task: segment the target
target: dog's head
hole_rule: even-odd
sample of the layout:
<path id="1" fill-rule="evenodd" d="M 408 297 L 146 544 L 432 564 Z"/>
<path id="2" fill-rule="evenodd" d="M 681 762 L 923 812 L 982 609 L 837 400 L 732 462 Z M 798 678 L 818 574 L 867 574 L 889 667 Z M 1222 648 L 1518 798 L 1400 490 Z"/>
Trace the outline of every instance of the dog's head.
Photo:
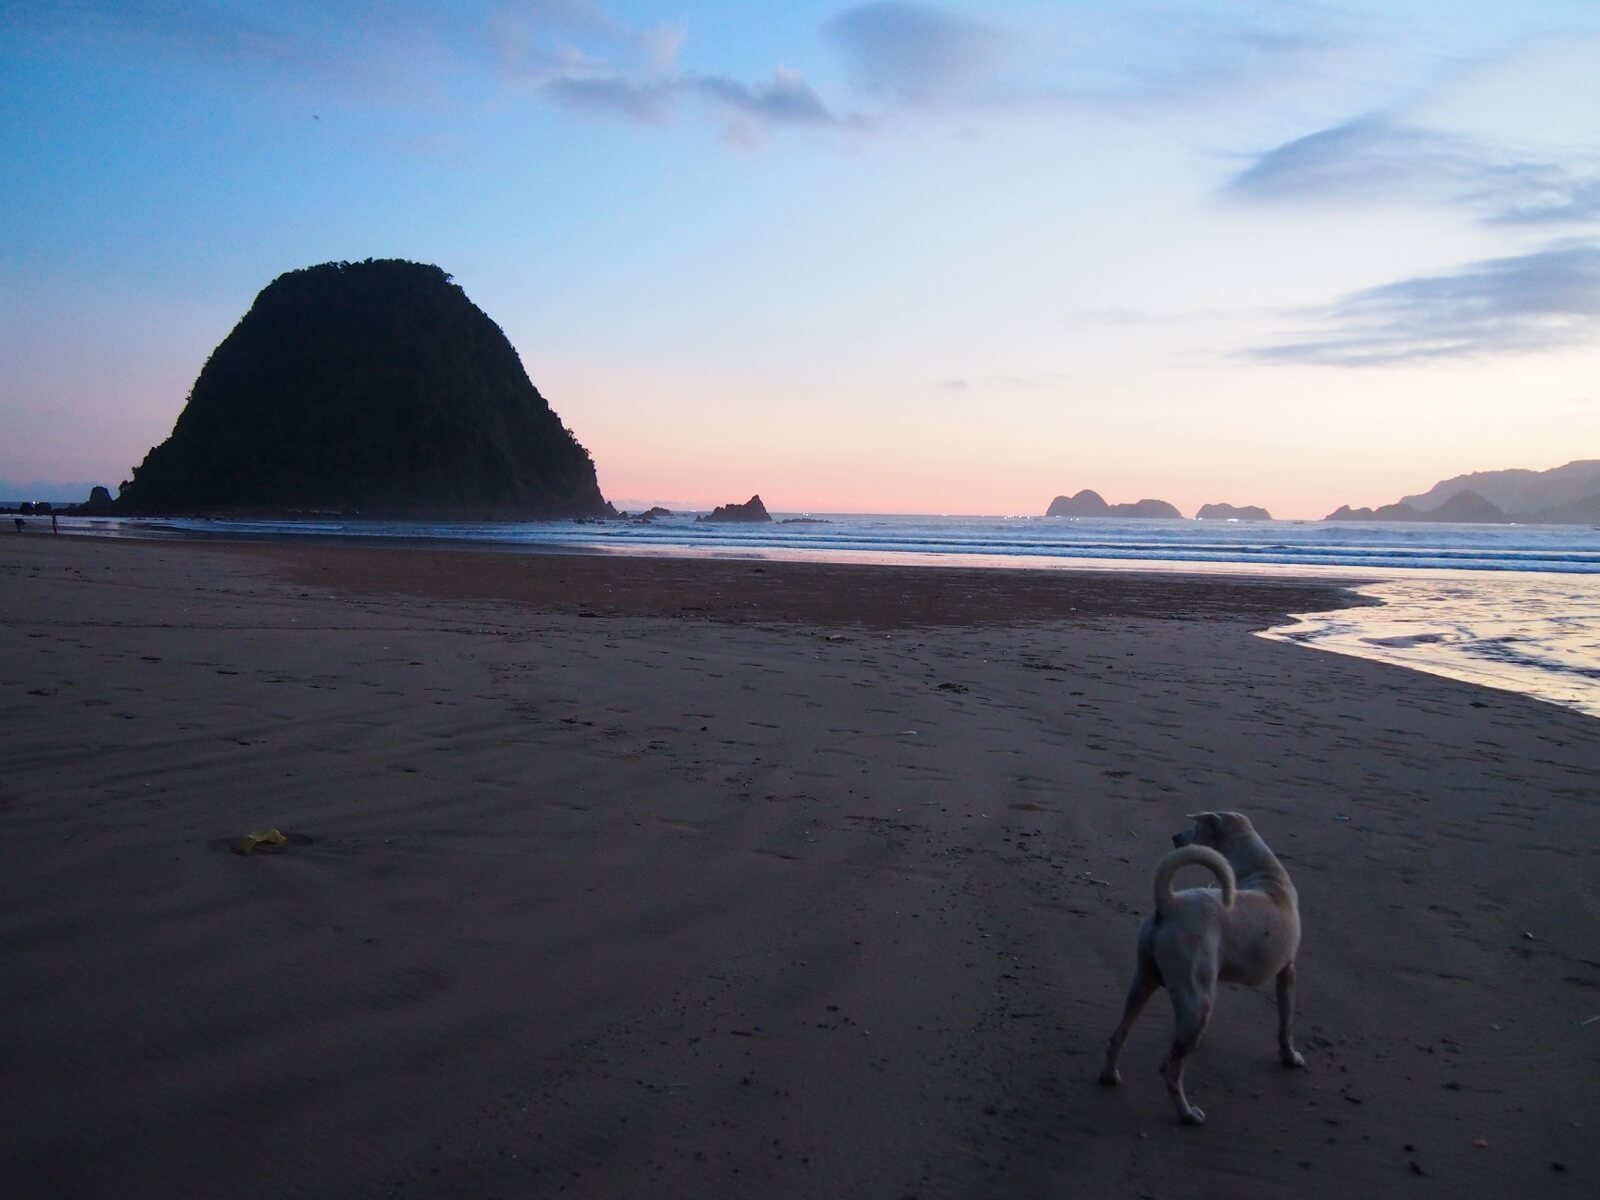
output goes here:
<path id="1" fill-rule="evenodd" d="M 1193 827 L 1173 835 L 1172 840 L 1175 848 L 1195 844 L 1219 850 L 1230 841 L 1254 834 L 1253 826 L 1247 817 L 1237 812 L 1206 812 L 1190 815 L 1195 823 Z"/>

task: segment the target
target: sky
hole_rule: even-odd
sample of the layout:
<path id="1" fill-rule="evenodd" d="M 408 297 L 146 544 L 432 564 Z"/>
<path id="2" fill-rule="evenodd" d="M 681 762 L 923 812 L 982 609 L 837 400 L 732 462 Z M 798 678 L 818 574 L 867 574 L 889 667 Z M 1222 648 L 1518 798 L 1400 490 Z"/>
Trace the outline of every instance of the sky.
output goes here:
<path id="1" fill-rule="evenodd" d="M 1600 452 L 1600 7 L 1594 0 L 982 3 L 624 3 L 613 0 L 0 0 L 0 480 L 118 484 L 170 430 L 204 361 L 276 275 L 323 261 L 397 257 L 438 264 L 505 330 L 536 386 L 595 458 L 604 495 L 623 506 L 707 507 L 760 493 L 773 511 L 1038 514 L 1055 495 L 1092 487 L 1110 501 L 1259 504 L 1286 518 L 1389 502 L 1464 471 L 1553 466 Z"/>

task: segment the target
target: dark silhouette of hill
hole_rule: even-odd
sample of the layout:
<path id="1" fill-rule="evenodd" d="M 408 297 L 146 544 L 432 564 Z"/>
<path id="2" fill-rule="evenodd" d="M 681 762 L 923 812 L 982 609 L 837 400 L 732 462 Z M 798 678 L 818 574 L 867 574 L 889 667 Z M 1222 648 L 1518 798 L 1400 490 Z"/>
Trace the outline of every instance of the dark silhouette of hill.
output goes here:
<path id="1" fill-rule="evenodd" d="M 1047 508 L 1046 517 L 1107 517 L 1173 519 L 1182 519 L 1182 514 L 1172 505 L 1162 500 L 1142 499 L 1133 503 L 1108 504 L 1098 493 L 1090 489 L 1085 489 L 1071 497 L 1056 496 Z"/>
<path id="2" fill-rule="evenodd" d="M 598 488 L 593 462 L 527 377 L 520 359 L 500 328 L 438 267 L 399 260 L 369 260 L 358 263 L 329 263 L 287 273 L 270 283 L 204 366 L 168 440 L 153 448 L 119 493 L 118 512 L 339 510 L 369 516 L 521 518 L 611 513 Z"/>
<path id="3" fill-rule="evenodd" d="M 1342 506 L 1323 520 L 1549 524 L 1600 524 L 1600 460 L 1575 461 L 1547 472 L 1516 470 L 1477 473 L 1443 481 L 1428 492 L 1373 509 Z M 1478 481 L 1511 503 L 1499 502 L 1477 490 L 1463 486 L 1465 481 Z"/>
<path id="4" fill-rule="evenodd" d="M 1215 503 L 1202 506 L 1196 514 L 1197 519 L 1204 520 L 1264 521 L 1272 520 L 1269 511 L 1259 506 L 1237 506 L 1227 503 Z"/>
<path id="5" fill-rule="evenodd" d="M 1052 500 L 1045 515 L 1049 517 L 1093 517 L 1109 515 L 1110 507 L 1100 495 L 1091 489 L 1084 489 L 1070 497 L 1059 495 Z"/>
<path id="6" fill-rule="evenodd" d="M 1103 496 L 1090 488 L 1085 488 L 1074 496 L 1056 496 L 1045 511 L 1046 517 L 1110 517 L 1110 507 Z"/>
<path id="7" fill-rule="evenodd" d="M 1400 502 L 1423 512 L 1432 511 L 1459 493 L 1474 492 L 1506 514 L 1521 514 L 1524 518 L 1543 511 L 1571 505 L 1600 495 L 1600 460 L 1578 460 L 1546 471 L 1515 469 L 1471 473 L 1442 481 L 1424 493 L 1403 497 Z"/>
<path id="8" fill-rule="evenodd" d="M 1348 506 L 1342 506 L 1323 520 L 1392 521 L 1454 523 L 1506 523 L 1511 519 L 1500 509 L 1475 492 L 1456 492 L 1446 502 L 1431 510 L 1422 510 L 1405 501 L 1379 507 L 1352 509 Z"/>
<path id="9" fill-rule="evenodd" d="M 1529 522 L 1563 524 L 1588 524 L 1600 526 L 1600 494 L 1595 494 L 1572 502 L 1541 510 L 1528 518 Z"/>

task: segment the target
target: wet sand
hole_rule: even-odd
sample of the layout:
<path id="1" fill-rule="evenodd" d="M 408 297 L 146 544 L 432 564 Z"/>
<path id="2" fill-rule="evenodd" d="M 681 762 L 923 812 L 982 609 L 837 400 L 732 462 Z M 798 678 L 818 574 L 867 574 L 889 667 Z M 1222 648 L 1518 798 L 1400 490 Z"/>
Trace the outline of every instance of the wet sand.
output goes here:
<path id="1" fill-rule="evenodd" d="M 0 1072 L 0 1194 L 20 1196 L 1475 1196 L 1588 1194 L 1600 1177 L 1600 941 L 1600 721 L 1529 699 L 1250 636 L 1281 614 L 1336 602 L 1326 585 L 1299 580 L 880 568 L 316 547 L 141 544 L 27 534 L 0 539 Z M 1188 811 L 1242 808 L 1295 873 L 1305 917 L 1298 1027 L 1309 1070 L 1277 1066 L 1271 993 L 1228 987 L 1188 1083 L 1211 1120 L 1202 1131 L 1176 1126 L 1157 1074 L 1171 1019 L 1159 995 L 1129 1042 L 1119 1090 L 1094 1084 L 1103 1042 L 1118 1013 L 1153 867 Z M 282 854 L 237 857 L 229 840 L 268 825 L 297 836 Z"/>

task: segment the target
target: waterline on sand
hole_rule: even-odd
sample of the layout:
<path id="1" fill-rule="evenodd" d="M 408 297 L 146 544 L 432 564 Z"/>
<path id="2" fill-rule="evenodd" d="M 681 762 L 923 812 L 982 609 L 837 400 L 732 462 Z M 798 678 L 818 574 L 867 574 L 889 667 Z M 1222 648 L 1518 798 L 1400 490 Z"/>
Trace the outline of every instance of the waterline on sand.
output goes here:
<path id="1" fill-rule="evenodd" d="M 1571 526 L 1499 526 L 1328 522 L 1070 521 L 1032 518 L 830 515 L 820 522 L 722 526 L 683 516 L 652 522 L 427 523 L 343 520 L 64 519 L 61 531 L 102 537 L 443 546 L 510 552 L 906 565 L 930 567 L 1299 576 L 1354 586 L 1376 604 L 1302 616 L 1297 624 L 1268 631 L 1266 636 L 1521 693 L 1600 717 L 1600 531 Z"/>
<path id="2" fill-rule="evenodd" d="M 1594 577 L 1535 573 L 1419 572 L 1362 586 L 1356 590 L 1379 604 L 1297 616 L 1297 623 L 1264 631 L 1262 636 L 1329 651 L 1392 664 L 1489 687 L 1513 691 L 1600 717 L 1600 581 Z"/>

